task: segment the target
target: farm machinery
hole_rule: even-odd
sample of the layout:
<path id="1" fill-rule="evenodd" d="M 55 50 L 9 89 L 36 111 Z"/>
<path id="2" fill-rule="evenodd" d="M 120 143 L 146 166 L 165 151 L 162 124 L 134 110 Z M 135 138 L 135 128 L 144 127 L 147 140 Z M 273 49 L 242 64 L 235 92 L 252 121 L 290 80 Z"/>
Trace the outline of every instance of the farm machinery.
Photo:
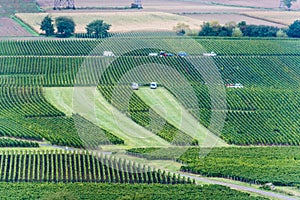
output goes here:
<path id="1" fill-rule="evenodd" d="M 131 8 L 133 8 L 142 9 L 142 5 L 141 0 L 136 0 L 131 4 Z"/>

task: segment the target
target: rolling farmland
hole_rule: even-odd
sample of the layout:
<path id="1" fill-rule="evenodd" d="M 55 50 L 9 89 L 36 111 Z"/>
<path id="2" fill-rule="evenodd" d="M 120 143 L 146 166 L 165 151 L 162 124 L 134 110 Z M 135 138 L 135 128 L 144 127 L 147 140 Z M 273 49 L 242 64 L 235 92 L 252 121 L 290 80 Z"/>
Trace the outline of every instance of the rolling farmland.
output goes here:
<path id="1" fill-rule="evenodd" d="M 265 197 L 289 199 L 300 197 L 299 187 L 300 103 L 300 68 L 300 40 L 290 38 L 200 37 L 197 34 L 203 22 L 217 20 L 223 25 L 230 21 L 238 22 L 245 20 L 247 24 L 272 25 L 285 28 L 298 17 L 299 2 L 294 2 L 290 12 L 278 7 L 279 2 L 254 0 L 245 2 L 226 0 L 201 1 L 197 0 L 163 0 L 143 1 L 143 9 L 130 9 L 131 0 L 94 1 L 88 0 L 76 1 L 76 9 L 53 9 L 53 0 L 14 0 L 9 2 L 0 0 L 0 199 L 261 199 Z M 54 18 L 61 16 L 71 16 L 76 24 L 76 34 L 71 38 L 46 37 L 39 34 L 41 21 L 46 14 Z M 96 18 L 112 24 L 108 38 L 97 39 L 85 38 L 85 26 Z M 190 26 L 185 36 L 178 36 L 173 29 L 179 21 Z M 156 82 L 158 87 L 154 89 L 149 87 L 151 82 Z"/>
<path id="2" fill-rule="evenodd" d="M 100 67 L 112 59 L 99 56 L 101 50 L 84 60 L 84 54 L 88 54 L 91 48 L 95 47 L 100 42 L 95 40 L 75 40 L 74 43 L 84 47 L 78 49 L 70 40 L 64 41 L 41 41 L 1 42 L 1 45 L 11 47 L 4 50 L 3 55 L 13 54 L 17 56 L 7 56 L 1 58 L 3 76 L 0 78 L 4 85 L 2 96 L 14 94 L 15 98 L 3 104 L 4 112 L 11 112 L 11 109 L 15 110 L 16 115 L 23 116 L 26 122 L 34 120 L 41 124 L 45 124 L 42 119 L 33 119 L 39 117 L 54 117 L 58 119 L 66 120 L 64 114 L 54 108 L 44 100 L 41 94 L 42 87 L 55 87 L 81 85 L 96 85 L 100 79 L 100 90 L 106 99 L 110 102 L 114 91 L 119 91 L 129 95 L 130 87 L 117 86 L 132 83 L 139 72 L 123 82 L 122 77 L 129 71 L 133 71 L 135 66 L 142 66 L 151 63 L 144 73 L 153 73 L 150 77 L 139 77 L 140 84 L 146 84 L 155 78 L 159 81 L 165 79 L 164 85 L 168 90 L 168 79 L 162 75 L 159 79 L 159 68 L 153 67 L 157 64 L 170 66 L 190 84 L 198 101 L 198 108 L 188 108 L 189 104 L 188 99 L 182 99 L 181 104 L 199 119 L 202 124 L 208 128 L 211 113 L 226 113 L 224 128 L 221 132 L 210 130 L 229 143 L 243 145 L 253 144 L 258 145 L 299 145 L 299 125 L 297 124 L 299 107 L 299 93 L 298 89 L 299 85 L 298 53 L 297 48 L 292 52 L 293 47 L 298 45 L 298 40 L 226 40 L 204 39 L 195 42 L 209 51 L 213 50 L 218 53 L 218 57 L 210 58 L 202 57 L 200 53 L 196 54 L 196 46 L 186 50 L 192 58 L 182 59 L 174 57 L 166 58 L 153 58 L 147 56 L 147 52 L 132 52 L 123 56 L 118 56 L 102 74 L 90 73 L 80 76 L 76 74 L 85 61 L 87 66 L 91 65 Z M 242 83 L 245 87 L 241 89 L 225 88 L 227 106 L 221 110 L 213 109 L 211 104 L 208 100 L 210 95 L 204 79 L 200 73 L 194 68 L 189 59 L 197 59 L 197 62 L 204 63 L 209 67 L 211 60 L 219 72 L 224 83 Z M 142 126 L 147 126 L 147 122 L 138 120 L 140 114 L 154 113 L 137 97 L 129 100 L 129 105 L 140 105 L 137 109 L 144 112 L 137 112 L 134 107 L 129 107 L 129 115 Z M 11 101 L 15 101 L 22 105 L 22 98 L 28 96 L 26 102 L 28 109 L 19 110 L 11 108 Z M 70 45 L 69 56 L 65 56 L 65 49 L 53 48 L 60 42 L 64 45 Z M 165 44 L 176 45 L 176 39 L 166 39 Z M 37 47 L 44 56 L 33 55 Z M 242 49 L 238 48 L 239 42 L 248 45 Z M 113 105 L 121 110 L 116 99 Z M 34 96 L 38 100 L 28 104 Z M 178 40 L 177 43 L 182 43 L 186 40 Z M 153 38 L 151 42 L 155 43 L 157 39 Z M 52 55 L 64 55 L 56 58 Z M 268 46 L 268 48 L 263 50 L 263 46 Z M 82 56 L 71 57 L 77 54 Z M 259 126 L 264 122 L 265 126 Z M 230 47 L 230 51 L 225 49 Z M 146 120 L 143 116 L 141 119 Z"/>
<path id="3" fill-rule="evenodd" d="M 139 41 L 135 41 L 136 34 L 123 34 L 113 38 L 96 40 L 92 39 L 1 41 L 0 72 L 0 113 L 1 146 L 37 147 L 41 143 L 77 149 L 73 151 L 36 150 L 32 151 L 2 151 L 1 156 L 1 169 L 0 180 L 4 182 L 87 182 L 110 183 L 161 183 L 172 184 L 192 182 L 162 171 L 149 169 L 132 162 L 107 156 L 97 157 L 92 153 L 80 153 L 85 149 L 92 151 L 100 150 L 105 145 L 121 151 L 128 148 L 141 147 L 146 152 L 167 147 L 177 149 L 184 148 L 177 160 L 184 163 L 182 170 L 201 174 L 207 176 L 228 178 L 248 182 L 261 183 L 272 182 L 277 185 L 295 186 L 299 184 L 297 168 L 299 164 L 297 155 L 300 138 L 299 131 L 299 47 L 299 41 L 295 39 L 199 38 L 178 37 L 166 34 L 162 37 L 152 34 L 142 34 Z M 201 124 L 202 128 L 197 134 L 207 133 L 219 140 L 220 144 L 201 135 L 196 136 L 168 116 L 163 115 L 163 108 L 156 108 L 151 100 L 163 101 L 166 97 L 165 105 L 175 101 L 190 118 Z M 209 149 L 202 160 L 197 158 L 199 148 L 188 148 L 197 145 L 219 148 Z M 150 52 L 164 51 L 175 55 L 166 57 L 149 56 Z M 151 81 L 157 81 L 159 88 L 146 95 Z M 131 82 L 138 82 L 140 87 L 139 91 L 132 91 Z M 114 51 L 114 57 L 103 56 L 104 49 Z M 238 84 L 243 84 L 242 88 L 228 88 L 225 84 Z M 180 50 L 188 53 L 187 57 L 175 56 Z M 216 56 L 203 56 L 207 52 L 216 52 Z M 258 169 L 257 173 L 248 172 L 254 167 Z M 122 121 L 123 126 L 117 126 L 118 120 Z M 288 146 L 286 147 L 263 147 L 265 146 Z M 261 152 L 260 158 L 254 152 Z M 276 157 L 276 165 L 271 165 Z M 92 112 L 98 113 L 96 119 Z M 286 161 L 291 165 L 282 165 Z M 76 98 L 82 99 L 76 103 Z M 80 133 L 85 132 L 84 138 Z M 223 163 L 237 163 L 232 165 Z M 64 93 L 58 95 L 57 91 Z M 257 163 L 255 167 L 251 162 Z M 136 150 L 132 153 L 140 153 Z M 253 145 L 257 147 L 246 147 Z"/>

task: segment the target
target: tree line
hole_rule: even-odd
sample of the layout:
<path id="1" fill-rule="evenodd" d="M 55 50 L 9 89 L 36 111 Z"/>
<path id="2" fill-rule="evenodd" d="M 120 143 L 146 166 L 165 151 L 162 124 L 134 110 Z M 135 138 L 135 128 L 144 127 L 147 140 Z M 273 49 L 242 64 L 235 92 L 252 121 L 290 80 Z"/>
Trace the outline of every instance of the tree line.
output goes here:
<path id="1" fill-rule="evenodd" d="M 216 21 L 208 22 L 204 22 L 201 26 L 201 30 L 198 35 L 201 36 L 225 36 L 240 37 L 244 36 L 251 37 L 300 37 L 300 20 L 296 20 L 287 28 L 283 28 L 281 29 L 277 27 L 273 26 L 248 24 L 244 21 L 242 21 L 237 24 L 235 22 L 231 22 L 227 23 L 223 26 L 219 24 L 220 23 Z"/>
<path id="2" fill-rule="evenodd" d="M 234 22 L 229 22 L 222 26 L 218 21 L 205 22 L 201 25 L 201 29 L 198 35 L 201 36 L 219 36 L 226 37 L 224 36 L 239 37 L 245 36 L 248 37 L 300 37 L 300 20 L 296 20 L 287 28 L 280 28 L 273 26 L 248 24 L 244 21 L 242 21 L 237 24 Z M 75 33 L 75 28 L 76 24 L 72 18 L 62 16 L 58 17 L 54 20 L 48 15 L 42 20 L 40 29 L 45 32 L 45 36 L 69 37 Z M 80 38 L 81 37 L 104 38 L 109 36 L 108 32 L 111 26 L 111 25 L 106 23 L 102 20 L 98 19 L 93 21 L 86 26 L 86 34 L 80 34 Z M 188 25 L 178 23 L 174 29 L 178 35 L 184 35 L 189 29 Z M 55 33 L 54 24 L 56 27 L 56 31 Z"/>
<path id="3" fill-rule="evenodd" d="M 46 37 L 51 36 L 64 37 L 68 37 L 72 36 L 75 32 L 75 27 L 76 25 L 73 19 L 69 17 L 60 16 L 60 17 L 55 18 L 55 20 L 52 19 L 51 16 L 47 15 L 42 21 L 41 24 L 40 29 L 45 32 Z M 89 37 L 100 38 L 108 37 L 108 29 L 109 31 L 111 25 L 106 23 L 102 20 L 94 20 L 86 26 L 86 33 Z M 56 32 L 55 34 L 54 24 L 56 27 Z"/>

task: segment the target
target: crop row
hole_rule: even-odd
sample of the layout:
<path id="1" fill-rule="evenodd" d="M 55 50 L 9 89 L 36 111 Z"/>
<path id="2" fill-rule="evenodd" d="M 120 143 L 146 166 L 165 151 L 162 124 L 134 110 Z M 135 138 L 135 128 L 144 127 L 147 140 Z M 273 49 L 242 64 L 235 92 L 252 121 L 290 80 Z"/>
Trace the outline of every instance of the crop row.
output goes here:
<path id="1" fill-rule="evenodd" d="M 180 170 L 201 174 L 207 176 L 230 178 L 242 181 L 255 183 L 265 183 L 270 182 L 276 185 L 298 185 L 300 182 L 299 174 L 300 174 L 299 168 L 300 164 L 299 159 L 299 148 L 295 147 L 268 147 L 262 148 L 256 147 L 238 148 L 235 147 L 231 148 L 215 148 L 211 150 L 207 156 L 203 158 L 199 158 L 199 148 L 192 148 L 187 151 L 180 158 L 181 161 L 188 163 L 187 166 L 182 166 Z"/>
<path id="2" fill-rule="evenodd" d="M 213 38 L 215 39 L 195 39 L 200 44 L 209 52 L 215 52 L 219 55 L 264 55 L 299 55 L 300 53 L 299 44 L 299 40 L 292 40 L 262 39 L 237 39 L 231 40 L 223 39 L 219 39 Z"/>
<path id="3" fill-rule="evenodd" d="M 221 133 L 223 139 L 230 143 L 247 145 L 248 144 L 280 144 L 299 145 L 299 130 L 298 126 L 299 118 L 297 114 L 299 98 L 299 57 L 297 53 L 291 54 L 290 48 L 298 45 L 298 40 L 247 40 L 243 39 L 233 40 L 217 39 L 202 39 L 191 45 L 190 49 L 180 49 L 187 52 L 192 51 L 191 56 L 186 58 L 170 57 L 162 58 L 143 55 L 155 49 L 137 51 L 135 50 L 130 51 L 131 46 L 122 45 L 118 47 L 122 50 L 126 50 L 126 55 L 118 57 L 110 64 L 111 58 L 99 57 L 33 57 L 13 56 L 0 58 L 1 74 L 6 74 L 0 78 L 4 85 L 10 80 L 15 80 L 14 85 L 31 85 L 56 86 L 71 86 L 75 84 L 90 85 L 125 85 L 129 86 L 133 81 L 142 84 L 147 84 L 154 80 L 169 90 L 174 96 L 178 97 L 182 104 L 197 117 L 208 128 L 212 112 L 226 112 L 225 127 Z M 210 77 L 205 77 L 215 66 L 219 72 L 223 81 L 219 83 L 221 87 L 228 83 L 241 83 L 245 87 L 239 89 L 231 88 L 225 89 L 227 106 L 219 109 L 212 108 L 211 101 L 211 91 L 207 82 Z M 199 108 L 190 107 L 189 94 L 184 93 L 184 81 L 190 84 L 198 100 Z M 218 56 L 212 58 L 202 57 L 194 57 L 196 49 L 200 50 L 197 44 L 201 44 L 209 50 L 218 52 Z M 161 42 L 166 44 L 166 50 L 171 49 L 179 50 L 177 44 L 182 43 L 181 48 L 187 47 L 189 40 L 179 40 L 172 43 L 175 39 L 165 39 Z M 106 99 L 116 98 L 114 91 L 110 89 L 105 92 Z M 5 104 L 11 106 L 15 99 L 4 94 Z M 148 43 L 156 43 L 157 39 L 146 38 Z M 84 73 L 77 74 L 80 67 L 85 68 Z M 37 45 L 43 45 L 49 42 L 41 40 Z M 230 53 L 225 55 L 216 51 L 222 50 Z M 240 47 L 241 42 L 246 44 L 245 50 Z M 6 113 L 20 112 L 18 110 L 10 110 Z M 266 125 L 264 129 L 258 126 L 262 123 Z M 217 90 L 214 90 L 215 96 L 220 96 Z M 111 65 L 103 72 L 103 67 L 107 68 L 106 63 Z M 96 42 L 90 39 L 87 43 Z M 36 115 L 25 115 L 32 118 Z M 253 46 L 251 53 L 247 51 Z M 218 104 L 218 98 L 213 100 Z M 199 63 L 195 68 L 194 63 Z M 265 51 L 261 50 L 264 45 Z M 23 41 L 26 45 L 30 43 Z M 225 49 L 224 45 L 229 45 Z M 173 69 L 176 73 L 172 74 Z M 277 42 L 281 43 L 279 47 Z M 23 78 L 14 78 L 19 76 Z"/>
<path id="4" fill-rule="evenodd" d="M 0 90 L 0 105 L 1 115 L 5 115 L 6 117 L 12 115 L 18 115 L 24 117 L 37 117 L 64 116 L 64 113 L 58 111 L 55 107 L 48 103 L 44 97 L 42 92 L 42 88 L 37 86 L 25 87 L 15 87 L 8 85 L 3 85 Z"/>
<path id="5" fill-rule="evenodd" d="M 299 80 L 300 70 L 296 66 L 299 61 L 299 56 L 258 56 L 254 57 L 248 56 L 223 56 L 212 59 L 214 62 L 225 83 L 241 83 L 248 86 L 261 86 L 273 88 L 278 88 L 299 87 Z"/>
<path id="6" fill-rule="evenodd" d="M 53 144 L 65 146 L 96 148 L 101 144 L 124 144 L 123 140 L 115 136 L 111 133 L 93 124 L 79 115 L 74 115 L 71 117 L 65 117 L 65 114 L 58 110 L 44 98 L 41 86 L 17 86 L 3 85 L 0 90 L 0 109 L 1 113 L 0 124 L 0 130 L 4 136 L 9 137 L 38 140 L 41 141 L 43 138 L 49 141 Z M 84 129 L 85 135 L 78 135 L 78 132 L 83 132 Z"/>
<path id="7" fill-rule="evenodd" d="M 111 199 L 145 199 L 166 200 L 164 199 L 180 200 L 184 199 L 189 200 L 199 199 L 218 200 L 228 199 L 237 200 L 245 199 L 250 200 L 258 200 L 266 198 L 255 196 L 250 196 L 250 194 L 231 189 L 228 187 L 217 185 L 202 185 L 180 184 L 171 185 L 163 184 L 114 184 L 104 183 L 100 184 L 88 183 L 68 183 L 64 184 L 60 183 L 30 183 L 0 183 L 0 194 L 3 199 L 11 200 L 22 199 L 59 199 L 63 198 L 70 199 L 92 199 L 96 200 Z"/>
<path id="8" fill-rule="evenodd" d="M 139 40 L 133 37 L 115 37 L 101 40 L 97 39 L 84 39 L 62 40 L 21 40 L 17 41 L 11 40 L 4 40 L 0 42 L 0 55 L 10 56 L 31 55 L 47 56 L 51 55 L 55 56 L 59 55 L 66 56 L 103 55 L 103 51 L 113 51 L 115 55 L 146 56 L 151 52 L 157 52 L 161 50 L 164 50 L 174 54 L 180 51 L 185 51 L 191 55 L 201 55 L 205 52 L 215 52 L 219 55 L 299 55 L 300 51 L 299 46 L 299 41 L 288 39 L 245 39 L 247 38 L 239 39 L 211 38 L 193 38 L 159 37 L 147 37 L 139 38 Z M 149 48 L 149 50 L 136 50 L 142 47 Z"/>
<path id="9" fill-rule="evenodd" d="M 93 149 L 98 148 L 99 145 L 116 144 L 124 144 L 124 140 L 117 137 L 111 133 L 99 127 L 77 114 L 73 114 L 72 117 L 61 117 L 39 118 L 28 118 L 22 121 L 25 126 L 30 126 L 30 130 L 34 130 L 40 134 L 44 138 L 49 141 L 53 144 L 64 146 L 71 146 L 79 148 L 84 148 Z"/>
<path id="10" fill-rule="evenodd" d="M 39 144 L 35 142 L 23 141 L 7 138 L 1 138 L 0 136 L 0 147 L 39 147 Z"/>
<path id="11" fill-rule="evenodd" d="M 276 185 L 299 185 L 300 181 L 299 174 L 300 174 L 299 149 L 298 147 L 289 147 L 284 146 L 280 147 L 236 147 L 216 148 L 210 149 L 189 147 L 191 148 L 173 147 L 165 148 L 138 148 L 127 150 L 130 155 L 141 157 L 151 160 L 176 160 L 181 163 L 185 163 L 181 168 L 182 171 L 186 171 L 212 177 L 220 177 L 244 181 L 250 183 L 262 184 L 270 182 Z"/>
<path id="12" fill-rule="evenodd" d="M 23 55 L 41 56 L 50 55 L 61 55 L 68 56 L 66 55 L 73 56 L 80 55 L 80 56 L 84 55 L 88 55 L 100 42 L 99 40 L 81 40 L 78 39 L 74 40 L 24 40 L 16 41 L 12 40 L 0 41 L 0 55 L 14 56 Z"/>
<path id="13" fill-rule="evenodd" d="M 116 89 L 117 86 L 100 86 L 99 88 L 102 93 L 107 100 L 111 102 L 117 108 L 121 110 L 136 123 L 144 127 L 165 140 L 173 144 L 178 145 L 197 145 L 198 141 L 177 128 L 165 120 L 150 107 L 138 96 L 134 93 L 131 95 L 127 106 L 122 105 L 125 101 L 117 101 L 119 100 L 114 101 L 114 99 L 109 99 L 111 96 L 112 90 Z M 118 88 L 119 92 L 123 91 L 125 94 L 127 90 L 131 91 L 130 87 L 126 86 L 119 86 Z"/>
<path id="14" fill-rule="evenodd" d="M 160 170 L 154 170 L 149 167 L 121 159 L 100 155 L 90 154 L 86 152 L 82 153 L 71 151 L 66 152 L 58 151 L 44 151 L 1 152 L 0 156 L 0 165 L 1 163 L 0 181 L 11 182 L 20 182 L 24 181 L 29 182 L 94 182 L 117 183 L 144 183 L 179 184 L 192 183 L 191 179 L 186 179 L 175 174 L 171 174 Z"/>
<path id="15" fill-rule="evenodd" d="M 227 109 L 234 111 L 269 111 L 274 112 L 274 119 L 271 123 L 282 129 L 286 127 L 280 124 L 287 124 L 296 123 L 292 121 L 284 122 L 290 118 L 279 119 L 277 112 L 281 112 L 285 113 L 289 112 L 293 113 L 297 110 L 298 94 L 293 88 L 289 89 L 283 89 L 287 92 L 282 93 L 282 88 L 276 90 L 259 84 L 251 86 L 249 81 L 242 90 L 232 89 L 227 89 Z M 143 65 L 148 62 L 153 63 L 160 63 L 166 65 L 172 65 L 182 76 L 186 77 L 193 87 L 198 99 L 200 109 L 199 113 L 201 122 L 208 127 L 211 114 L 211 106 L 210 97 L 206 85 L 201 83 L 201 76 L 198 71 L 192 68 L 185 59 L 170 58 L 168 59 L 140 57 L 135 58 L 128 57 L 118 58 L 107 71 L 102 76 L 100 82 L 109 84 L 116 83 L 122 76 L 128 72 L 135 74 L 134 77 L 140 77 L 139 70 L 131 71 L 135 65 Z M 48 67 L 46 67 L 44 72 L 48 78 L 44 80 L 50 84 L 58 85 L 72 84 L 74 75 L 82 59 L 75 58 L 73 64 L 69 58 L 59 58 L 57 62 L 50 58 L 48 58 L 50 62 Z M 260 135 L 260 131 L 254 128 L 250 128 L 247 134 L 236 134 L 239 130 L 231 128 L 249 124 L 246 114 L 238 113 L 244 117 L 229 118 L 236 121 L 229 121 L 230 127 L 226 126 L 227 130 L 223 130 L 225 140 L 232 130 L 237 130 L 231 133 L 237 136 L 226 141 L 237 144 L 248 144 L 248 136 L 252 136 L 251 143 L 258 144 L 274 144 L 274 140 L 261 140 L 264 141 L 273 141 L 270 143 L 261 142 L 260 139 L 255 139 Z M 264 80 L 269 80 L 270 83 L 277 83 L 274 87 L 282 87 L 290 82 L 277 78 L 272 74 L 278 74 L 278 70 L 282 68 L 282 73 L 286 72 L 286 67 L 278 68 L 276 70 L 270 66 L 263 74 Z M 245 80 L 244 77 L 248 77 L 249 68 L 240 68 L 239 70 L 235 69 L 231 74 L 237 74 L 236 71 L 240 71 L 235 80 Z M 290 65 L 291 67 L 290 71 L 294 73 L 291 78 L 297 79 L 296 68 L 295 64 L 296 58 L 291 57 Z M 230 63 L 235 60 L 231 58 L 221 58 L 216 60 L 220 67 L 227 61 Z M 289 141 L 285 139 L 278 141 L 275 140 L 275 144 L 297 144 L 296 140 Z M 228 67 L 223 69 L 224 73 L 222 78 L 226 80 L 226 76 L 235 64 L 233 64 Z M 89 74 L 84 78 L 88 81 L 81 81 L 89 84 L 88 80 L 97 79 L 97 75 Z M 257 115 L 257 118 L 250 118 L 254 121 L 250 124 L 255 124 L 264 119 Z M 297 129 L 293 129 L 293 132 L 288 131 L 284 131 L 287 136 L 282 136 L 287 139 L 289 134 L 297 134 Z M 255 70 L 260 74 L 264 69 L 260 64 L 251 71 Z M 150 75 L 140 82 L 145 84 L 154 77 Z M 101 63 L 100 59 L 94 59 L 90 58 L 91 64 Z M 180 102 L 189 109 L 189 99 L 186 97 L 186 101 Z M 167 87 L 172 87 L 172 82 L 167 82 L 163 84 Z M 162 73 L 153 67 L 152 74 Z M 249 58 L 249 60 L 261 60 L 266 58 Z M 185 66 L 190 66 L 187 74 Z M 51 65 L 55 66 L 49 71 Z M 149 68 L 156 65 L 151 64 Z M 262 132 L 270 131 L 266 129 Z M 271 133 L 277 128 L 275 127 L 272 131 Z M 128 85 L 131 83 L 123 83 Z M 109 93 L 105 95 L 113 95 Z M 238 137 L 239 141 L 235 141 Z M 242 143 L 240 140 L 245 140 Z"/>
<path id="16" fill-rule="evenodd" d="M 240 112 L 228 111 L 221 137 L 227 142 L 231 144 L 246 145 L 254 144 L 257 145 L 292 145 L 299 146 L 300 137 L 299 132 L 299 114 L 295 113 L 284 113 L 263 111 L 253 112 Z"/>
<path id="17" fill-rule="evenodd" d="M 186 78 L 190 83 L 204 83 L 203 78 L 201 74 L 205 74 L 205 71 L 215 68 L 219 71 L 224 83 L 240 83 L 246 86 L 278 88 L 282 89 L 293 86 L 293 88 L 299 87 L 299 82 L 298 78 L 300 74 L 298 66 L 299 60 L 299 56 L 282 56 L 276 57 L 272 56 L 256 57 L 247 56 L 243 57 L 236 56 L 218 57 L 211 59 L 198 57 L 192 61 L 204 66 L 202 70 L 196 69 L 193 65 L 189 63 L 189 58 L 185 59 L 175 58 L 152 58 L 144 56 L 142 57 L 120 57 L 113 62 L 110 66 L 114 66 L 122 69 L 119 69 L 113 73 L 110 71 L 104 74 L 100 78 L 98 73 L 105 67 L 110 58 L 91 57 L 84 59 L 84 57 L 60 57 L 56 58 L 52 57 L 18 57 L 0 58 L 0 73 L 6 75 L 0 77 L 0 83 L 10 82 L 21 85 L 38 84 L 42 83 L 45 86 L 73 86 L 76 79 L 76 84 L 90 85 L 91 84 L 95 85 L 99 82 L 110 82 L 114 83 L 120 79 L 126 72 L 135 73 L 130 76 L 138 79 L 139 75 L 137 70 L 131 70 L 135 67 L 139 66 L 139 68 L 143 67 L 145 72 L 147 68 L 157 69 L 158 65 L 167 66 L 178 71 L 182 77 Z M 85 73 L 78 74 L 78 69 L 85 69 Z M 30 78 L 30 75 L 39 77 Z"/>
<path id="18" fill-rule="evenodd" d="M 130 99 L 129 104 L 128 113 L 127 113 L 131 118 L 132 120 L 148 129 L 162 138 L 171 143 L 177 145 L 197 145 L 198 141 L 177 128 L 165 120 L 150 107 L 140 98 L 135 94 L 133 94 Z"/>
<path id="19" fill-rule="evenodd" d="M 17 120 L 6 118 L 2 118 L 1 116 L 0 121 L 0 128 L 1 136 L 10 137 L 16 138 L 33 140 L 38 141 L 42 141 L 42 136 L 34 131 L 31 130 L 25 126 Z"/>
<path id="20" fill-rule="evenodd" d="M 224 100 L 219 92 L 217 87 L 214 91 L 209 91 L 207 85 L 201 81 L 199 72 L 190 66 L 190 70 L 188 74 L 189 82 L 193 88 L 199 103 L 199 110 L 192 110 L 188 108 L 190 99 L 186 98 L 181 102 L 186 108 L 196 115 L 205 126 L 209 127 L 212 112 L 223 112 L 228 114 L 225 120 L 225 126 L 221 134 L 223 139 L 229 143 L 242 145 L 257 144 L 278 144 L 299 145 L 299 129 L 297 123 L 297 114 L 299 98 L 299 93 L 296 86 L 298 82 L 296 83 L 298 71 L 290 71 L 295 75 L 284 75 L 285 79 L 278 77 L 288 69 L 282 65 L 275 68 L 269 64 L 267 70 L 260 64 L 251 67 L 251 61 L 248 68 L 239 68 L 239 74 L 229 71 L 236 68 L 231 65 L 224 69 L 223 80 L 229 74 L 234 74 L 239 78 L 234 80 L 244 80 L 249 74 L 249 69 L 258 74 L 263 73 L 262 77 L 272 83 L 273 86 L 261 84 L 248 84 L 243 88 L 237 89 L 225 88 L 227 105 L 224 107 L 220 106 Z M 175 58 L 157 59 L 153 58 L 149 59 L 150 65 L 148 73 L 144 75 L 143 69 L 138 70 L 134 70 L 134 66 L 144 65 L 147 60 L 145 57 L 135 58 L 126 57 L 117 59 L 106 71 L 101 78 L 101 84 L 107 84 L 126 85 L 129 89 L 130 81 L 134 82 L 134 78 L 139 79 L 141 84 L 147 84 L 151 78 L 153 74 L 163 73 L 155 68 L 153 62 L 171 65 L 183 76 L 188 76 L 184 68 L 186 61 Z M 109 100 L 116 97 L 117 86 L 114 88 L 105 88 L 103 94 Z M 219 64 L 228 61 L 228 65 L 235 59 L 229 58 L 215 59 Z M 165 77 L 163 84 L 168 89 L 172 88 L 172 82 Z M 211 96 L 212 92 L 219 98 L 214 100 L 217 108 L 212 109 Z M 147 109 L 141 109 L 145 112 L 139 112 L 144 115 L 139 118 L 145 120 L 147 119 Z M 126 80 L 127 84 L 123 78 L 129 71 L 133 79 Z M 248 58 L 251 60 L 257 60 L 262 61 L 267 58 Z M 292 83 L 286 80 L 293 80 L 293 87 L 283 87 Z M 159 84 L 162 79 L 158 74 L 157 79 Z M 136 113 L 133 113 L 134 118 L 139 121 Z M 199 59 L 206 63 L 205 59 Z M 143 125 L 147 124 L 140 120 Z M 173 95 L 178 96 L 175 91 Z"/>

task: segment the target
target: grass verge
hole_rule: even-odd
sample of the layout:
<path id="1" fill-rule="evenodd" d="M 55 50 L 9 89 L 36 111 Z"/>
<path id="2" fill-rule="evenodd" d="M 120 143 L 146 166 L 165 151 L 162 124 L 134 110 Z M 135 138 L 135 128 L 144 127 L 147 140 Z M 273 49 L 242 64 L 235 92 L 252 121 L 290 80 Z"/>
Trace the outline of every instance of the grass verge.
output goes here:
<path id="1" fill-rule="evenodd" d="M 79 88 L 67 87 L 60 88 L 54 87 L 56 88 L 44 88 L 44 94 L 47 100 L 56 107 L 60 110 L 68 115 L 76 112 L 95 124 L 113 133 L 117 136 L 125 140 L 125 146 L 117 146 L 121 148 L 140 147 L 165 147 L 170 146 L 170 144 L 154 134 L 142 127 L 138 125 L 125 115 L 120 112 L 105 100 L 104 98 L 97 89 L 91 87 L 83 88 L 77 89 Z M 74 95 L 80 95 L 81 100 L 82 100 L 80 105 L 73 105 Z"/>
<path id="2" fill-rule="evenodd" d="M 11 16 L 11 18 L 15 21 L 22 27 L 27 31 L 34 36 L 39 36 L 39 35 L 31 26 L 24 22 L 22 20 L 15 16 Z"/>

